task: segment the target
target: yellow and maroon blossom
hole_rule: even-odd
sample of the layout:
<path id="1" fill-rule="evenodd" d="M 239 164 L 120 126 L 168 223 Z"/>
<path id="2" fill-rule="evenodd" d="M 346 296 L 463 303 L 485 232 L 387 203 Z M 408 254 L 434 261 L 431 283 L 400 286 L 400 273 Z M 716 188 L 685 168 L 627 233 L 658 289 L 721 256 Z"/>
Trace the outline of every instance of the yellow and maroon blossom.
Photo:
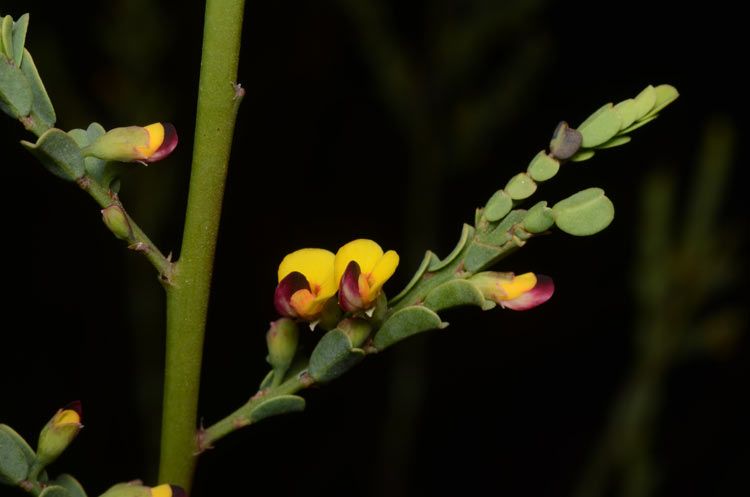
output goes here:
<path id="1" fill-rule="evenodd" d="M 68 447 L 83 426 L 81 422 L 82 410 L 80 401 L 75 401 L 58 411 L 48 422 L 41 431 L 38 442 L 37 455 L 40 462 L 45 466 L 57 459 L 62 452 Z"/>
<path id="2" fill-rule="evenodd" d="M 282 316 L 313 321 L 319 317 L 327 300 L 336 294 L 336 283 L 334 279 L 334 254 L 327 250 L 315 248 L 307 248 L 299 250 L 287 255 L 282 261 L 278 269 L 278 285 L 275 291 L 274 300 L 275 308 Z"/>
<path id="3" fill-rule="evenodd" d="M 103 494 L 99 497 L 187 497 L 186 493 L 181 487 L 174 485 L 164 484 L 153 487 L 144 486 L 140 480 L 135 480 L 130 482 L 117 484 L 111 487 Z"/>
<path id="4" fill-rule="evenodd" d="M 554 283 L 550 277 L 543 275 L 536 275 L 530 272 L 516 276 L 512 273 L 490 272 L 480 272 L 469 279 L 482 293 L 485 298 L 493 301 L 505 308 L 516 310 L 527 310 L 546 302 L 554 292 Z"/>
<path id="5" fill-rule="evenodd" d="M 372 307 L 380 293 L 383 285 L 394 273 L 399 263 L 399 256 L 393 249 L 384 253 L 382 249 L 376 242 L 366 239 L 359 239 L 348 243 L 339 249 L 335 258 L 335 277 L 339 287 L 339 304 L 344 311 L 351 312 L 368 309 Z"/>
<path id="6" fill-rule="evenodd" d="M 106 161 L 151 163 L 162 159 L 169 155 L 176 147 L 178 143 L 178 138 L 175 127 L 169 123 L 154 123 L 144 127 L 134 126 L 115 128 L 105 133 L 88 146 L 82 149 L 84 156 L 93 156 Z"/>

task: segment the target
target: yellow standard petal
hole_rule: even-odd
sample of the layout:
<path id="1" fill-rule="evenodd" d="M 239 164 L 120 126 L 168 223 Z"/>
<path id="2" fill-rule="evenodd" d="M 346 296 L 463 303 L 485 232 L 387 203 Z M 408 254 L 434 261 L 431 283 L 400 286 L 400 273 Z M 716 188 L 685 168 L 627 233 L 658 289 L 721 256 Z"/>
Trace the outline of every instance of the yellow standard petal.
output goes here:
<path id="1" fill-rule="evenodd" d="M 147 146 L 136 147 L 136 150 L 146 158 L 150 157 L 160 147 L 164 140 L 165 133 L 164 126 L 160 123 L 155 123 L 144 127 L 149 137 Z"/>
<path id="2" fill-rule="evenodd" d="M 315 248 L 307 248 L 298 250 L 286 256 L 282 261 L 278 269 L 278 282 L 292 272 L 298 272 L 304 275 L 310 285 L 311 292 L 315 295 L 316 299 L 326 299 L 336 293 L 337 285 L 334 279 L 334 265 L 335 255 L 331 252 L 327 250 Z"/>
<path id="3" fill-rule="evenodd" d="M 394 251 L 389 249 L 381 258 L 369 274 L 368 279 L 370 286 L 370 290 L 373 295 L 377 295 L 386 281 L 394 274 L 399 262 L 399 255 Z"/>
<path id="4" fill-rule="evenodd" d="M 536 274 L 530 272 L 511 278 L 513 279 L 502 281 L 498 281 L 498 286 L 504 294 L 500 299 L 503 300 L 512 300 L 529 291 L 535 287 L 537 282 Z"/>
<path id="5" fill-rule="evenodd" d="M 335 257 L 335 281 L 338 283 L 343 275 L 349 262 L 354 261 L 358 263 L 362 274 L 369 275 L 372 271 L 383 255 L 383 249 L 375 242 L 368 239 L 357 239 L 346 244 L 339 249 Z"/>
<path id="6" fill-rule="evenodd" d="M 62 411 L 55 417 L 54 424 L 56 426 L 67 424 L 80 424 L 80 418 L 79 413 L 71 409 L 67 409 Z"/>

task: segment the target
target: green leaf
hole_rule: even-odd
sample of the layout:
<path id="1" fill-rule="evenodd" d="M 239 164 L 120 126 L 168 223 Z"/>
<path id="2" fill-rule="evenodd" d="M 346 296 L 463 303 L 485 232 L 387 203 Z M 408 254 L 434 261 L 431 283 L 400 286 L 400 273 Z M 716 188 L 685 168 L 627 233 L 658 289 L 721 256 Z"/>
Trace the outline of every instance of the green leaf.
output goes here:
<path id="1" fill-rule="evenodd" d="M 508 184 L 505 186 L 505 190 L 513 200 L 521 200 L 529 197 L 536 191 L 537 186 L 533 179 L 527 173 L 519 173 L 509 180 Z"/>
<path id="2" fill-rule="evenodd" d="M 271 398 L 263 402 L 254 408 L 250 414 L 250 421 L 256 422 L 266 418 L 292 412 L 302 412 L 305 408 L 305 399 L 299 396 L 293 395 L 283 395 Z"/>
<path id="3" fill-rule="evenodd" d="M 540 201 L 531 208 L 528 211 L 523 221 L 523 228 L 530 233 L 540 233 L 549 229 L 554 223 L 554 216 L 551 208 L 547 208 L 547 201 Z"/>
<path id="4" fill-rule="evenodd" d="M 72 476 L 68 474 L 62 474 L 55 479 L 52 483 L 57 486 L 62 487 L 67 491 L 70 497 L 88 497 L 85 491 L 79 482 Z"/>
<path id="5" fill-rule="evenodd" d="M 536 181 L 541 182 L 549 180 L 558 173 L 560 166 L 560 162 L 556 159 L 550 156 L 542 149 L 532 160 L 529 165 L 527 171 L 531 178 Z"/>
<path id="6" fill-rule="evenodd" d="M 427 270 L 430 265 L 438 262 L 439 260 L 435 254 L 428 250 L 425 255 L 419 267 L 413 277 L 401 292 L 389 300 L 389 304 L 392 305 L 399 301 L 408 294 L 408 293 L 416 284 Z"/>
<path id="7" fill-rule="evenodd" d="M 24 141 L 20 143 L 31 152 L 52 174 L 69 181 L 74 181 L 82 177 L 85 173 L 84 161 L 80 149 L 73 137 L 59 129 L 53 128 L 43 134 L 35 144 Z"/>
<path id="8" fill-rule="evenodd" d="M 614 110 L 619 114 L 621 121 L 621 129 L 624 129 L 631 125 L 636 119 L 637 108 L 635 103 L 635 99 L 631 98 L 623 101 L 615 105 Z"/>
<path id="9" fill-rule="evenodd" d="M 645 117 L 646 118 L 653 116 L 657 114 L 668 105 L 675 101 L 679 96 L 679 92 L 673 86 L 666 84 L 655 87 L 656 100 L 654 106 Z"/>
<path id="10" fill-rule="evenodd" d="M 485 310 L 495 307 L 495 302 L 485 299 L 481 292 L 471 283 L 464 279 L 456 279 L 442 284 L 430 291 L 425 298 L 424 305 L 436 312 L 449 308 L 467 305 L 474 305 L 480 307 Z"/>
<path id="11" fill-rule="evenodd" d="M 582 134 L 582 146 L 585 148 L 592 148 L 604 143 L 616 135 L 620 131 L 621 125 L 620 115 L 614 109 L 613 104 L 609 103 L 599 109 L 582 123 L 577 129 Z"/>
<path id="12" fill-rule="evenodd" d="M 56 113 L 49 97 L 30 53 L 25 49 L 21 70 L 25 77 L 29 85 L 32 92 L 33 100 L 32 104 L 33 118 L 40 119 L 50 127 L 54 126 L 56 119 Z"/>
<path id="13" fill-rule="evenodd" d="M 464 266 L 466 270 L 473 273 L 489 265 L 497 258 L 502 255 L 503 251 L 499 246 L 485 244 L 480 242 L 473 242 L 468 249 L 464 261 Z M 507 237 L 509 241 L 512 237 L 509 235 Z"/>
<path id="14" fill-rule="evenodd" d="M 0 27 L 1 38 L 0 43 L 2 46 L 4 54 L 10 59 L 12 59 L 14 54 L 13 45 L 13 19 L 10 15 L 6 15 L 2 20 L 2 24 Z"/>
<path id="15" fill-rule="evenodd" d="M 570 160 L 573 162 L 581 162 L 587 160 L 591 158 L 595 155 L 595 151 L 593 150 L 582 150 L 575 154 Z"/>
<path id="16" fill-rule="evenodd" d="M 623 134 L 629 133 L 649 123 L 657 118 L 659 114 L 648 117 L 646 117 L 638 121 L 622 131 Z"/>
<path id="17" fill-rule="evenodd" d="M 570 197 L 559 202 L 552 207 L 556 225 L 563 231 L 572 235 L 581 236 L 586 236 L 594 234 L 606 228 L 614 218 L 614 207 L 612 203 L 605 195 L 603 190 L 599 188 L 590 188 L 574 194 Z"/>
<path id="18" fill-rule="evenodd" d="M 631 141 L 631 136 L 617 136 L 603 144 L 595 148 L 600 149 L 605 149 L 612 148 L 626 144 Z"/>
<path id="19" fill-rule="evenodd" d="M 4 104 L 4 109 L 12 118 L 19 118 L 27 116 L 31 110 L 33 99 L 32 91 L 28 82 L 21 70 L 10 62 L 11 61 L 0 54 L 0 103 Z"/>
<path id="20" fill-rule="evenodd" d="M 273 379 L 274 373 L 273 369 L 266 374 L 266 375 L 261 382 L 259 386 L 259 390 L 262 390 L 267 388 L 271 386 Z"/>
<path id="21" fill-rule="evenodd" d="M 498 246 L 502 246 L 510 240 L 515 226 L 521 224 L 527 213 L 527 211 L 523 209 L 517 209 L 512 211 L 496 226 L 494 230 L 479 237 L 481 242 Z"/>
<path id="22" fill-rule="evenodd" d="M 24 446 L 28 447 L 25 441 L 7 425 L 0 425 L 0 458 L 0 483 L 15 485 L 27 478 L 31 463 L 30 463 Z"/>
<path id="23" fill-rule="evenodd" d="M 52 485 L 45 488 L 39 495 L 39 497 L 72 497 L 70 493 L 63 486 Z"/>
<path id="24" fill-rule="evenodd" d="M 433 260 L 431 264 L 429 265 L 428 270 L 432 272 L 437 271 L 454 261 L 464 248 L 469 239 L 473 236 L 474 230 L 470 225 L 464 223 L 460 238 L 457 244 L 448 256 L 447 256 L 441 261 Z"/>
<path id="25" fill-rule="evenodd" d="M 308 372 L 316 381 L 322 383 L 330 381 L 343 374 L 360 361 L 361 361 L 365 354 L 361 349 L 353 348 L 350 340 L 346 334 L 341 329 L 333 329 L 325 334 L 318 343 L 311 355 L 309 363 Z"/>
<path id="26" fill-rule="evenodd" d="M 13 44 L 13 58 L 17 66 L 21 66 L 24 54 L 24 48 L 29 20 L 29 14 L 27 13 L 21 16 L 14 24 L 12 32 Z"/>
<path id="27" fill-rule="evenodd" d="M 375 336 L 373 344 L 378 350 L 382 350 L 396 343 L 416 334 L 429 330 L 446 328 L 447 323 L 443 323 L 439 316 L 431 310 L 422 306 L 411 306 L 396 311 L 392 316 L 385 321 Z"/>
<path id="28" fill-rule="evenodd" d="M 655 107 L 657 95 L 654 86 L 649 85 L 635 97 L 635 122 L 643 118 Z"/>
<path id="29" fill-rule="evenodd" d="M 494 193 L 489 199 L 483 212 L 485 218 L 491 222 L 497 221 L 503 218 L 512 208 L 513 202 L 510 196 L 502 189 Z"/>

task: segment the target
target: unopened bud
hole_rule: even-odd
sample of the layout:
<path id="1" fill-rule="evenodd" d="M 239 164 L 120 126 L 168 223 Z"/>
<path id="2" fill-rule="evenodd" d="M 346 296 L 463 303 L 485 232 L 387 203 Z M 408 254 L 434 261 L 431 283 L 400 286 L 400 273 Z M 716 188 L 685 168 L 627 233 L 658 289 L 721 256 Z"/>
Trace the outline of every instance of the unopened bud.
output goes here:
<path id="1" fill-rule="evenodd" d="M 126 483 L 120 483 L 113 486 L 99 497 L 186 497 L 186 493 L 181 487 L 174 485 L 164 484 L 154 487 L 143 486 L 141 480 L 138 480 Z"/>
<path id="2" fill-rule="evenodd" d="M 177 145 L 178 139 L 175 127 L 169 123 L 155 123 L 144 127 L 134 126 L 115 128 L 98 137 L 95 141 L 82 150 L 85 156 L 93 156 L 106 161 L 132 162 L 137 161 L 146 163 L 158 161 L 171 153 Z"/>
<path id="3" fill-rule="evenodd" d="M 295 355 L 298 343 L 298 330 L 297 326 L 293 320 L 288 318 L 281 318 L 271 323 L 271 328 L 267 331 L 266 340 L 269 353 L 267 359 L 268 363 L 281 375 L 288 369 Z"/>
<path id="4" fill-rule="evenodd" d="M 82 427 L 81 420 L 81 403 L 76 401 L 59 410 L 45 426 L 42 430 L 39 437 L 37 452 L 39 462 L 42 466 L 46 466 L 58 458 L 61 453 L 67 448 L 76 436 Z"/>
<path id="5" fill-rule="evenodd" d="M 337 327 L 345 333 L 351 341 L 352 347 L 357 348 L 361 347 L 369 337 L 372 330 L 371 324 L 367 320 L 356 318 L 349 318 L 340 322 Z"/>
<path id="6" fill-rule="evenodd" d="M 130 223 L 123 209 L 118 205 L 113 204 L 101 210 L 103 222 L 117 238 L 125 240 L 130 240 L 133 235 Z"/>

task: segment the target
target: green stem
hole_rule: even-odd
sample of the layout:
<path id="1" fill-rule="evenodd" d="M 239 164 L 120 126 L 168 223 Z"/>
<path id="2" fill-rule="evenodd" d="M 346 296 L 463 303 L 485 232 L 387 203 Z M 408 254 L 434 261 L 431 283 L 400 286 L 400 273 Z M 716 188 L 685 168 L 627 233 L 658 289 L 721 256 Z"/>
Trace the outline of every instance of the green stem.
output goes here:
<path id="1" fill-rule="evenodd" d="M 291 378 L 277 386 L 273 386 L 267 389 L 260 391 L 255 395 L 245 404 L 223 419 L 203 430 L 199 433 L 198 442 L 198 451 L 201 452 L 212 447 L 214 443 L 229 434 L 252 423 L 250 415 L 255 407 L 262 402 L 278 396 L 292 394 L 308 387 L 313 384 L 313 380 L 310 376 L 304 373 L 293 375 Z"/>
<path id="2" fill-rule="evenodd" d="M 215 249 L 224 188 L 237 108 L 237 100 L 242 94 L 232 85 L 236 80 L 244 5 L 244 0 L 206 0 L 204 32 L 192 169 L 181 255 L 175 266 L 172 286 L 167 287 L 167 342 L 159 481 L 179 485 L 189 492 L 195 467 L 197 448 L 196 437 L 198 397 L 204 335 Z"/>
<path id="3" fill-rule="evenodd" d="M 101 207 L 105 208 L 115 205 L 119 206 L 128 219 L 132 234 L 127 240 L 129 248 L 143 254 L 159 272 L 160 278 L 165 285 L 171 285 L 174 271 L 174 265 L 169 258 L 165 256 L 131 217 L 127 213 L 116 195 L 112 195 L 110 191 L 92 178 L 88 176 L 84 176 L 77 180 L 78 185 L 92 197 Z"/>

